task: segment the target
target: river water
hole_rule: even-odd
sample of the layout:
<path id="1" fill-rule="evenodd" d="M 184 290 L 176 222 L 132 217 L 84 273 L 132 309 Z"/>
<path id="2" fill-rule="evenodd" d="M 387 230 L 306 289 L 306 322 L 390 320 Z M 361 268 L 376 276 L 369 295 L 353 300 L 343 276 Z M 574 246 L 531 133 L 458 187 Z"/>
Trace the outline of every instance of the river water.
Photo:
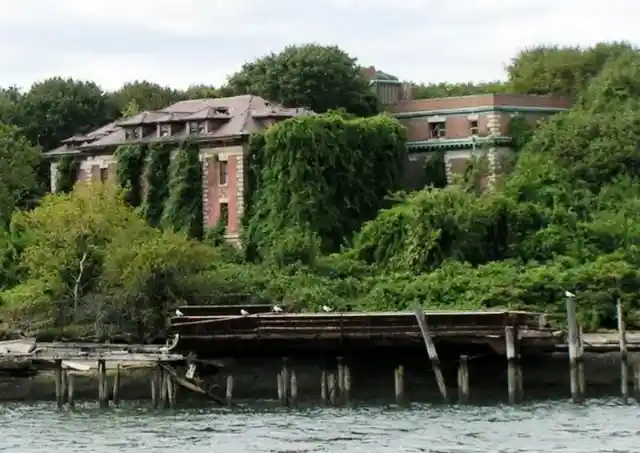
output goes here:
<path id="1" fill-rule="evenodd" d="M 461 452 L 563 452 L 640 452 L 640 408 L 637 404 L 621 405 L 617 399 L 594 399 L 579 407 L 563 401 L 530 403 L 518 406 L 487 405 L 483 406 L 442 406 L 414 405 L 407 409 L 384 406 L 333 409 L 315 408 L 292 410 L 264 407 L 239 407 L 232 410 L 216 408 L 177 409 L 173 411 L 155 411 L 146 407 L 149 403 L 129 403 L 121 408 L 101 411 L 93 404 L 81 405 L 73 411 L 58 411 L 49 403 L 0 405 L 0 451 L 25 453 L 70 452 L 94 453 L 113 452 L 123 453 L 156 452 L 192 453 L 200 452 L 251 453 L 338 452 L 342 453 Z"/>

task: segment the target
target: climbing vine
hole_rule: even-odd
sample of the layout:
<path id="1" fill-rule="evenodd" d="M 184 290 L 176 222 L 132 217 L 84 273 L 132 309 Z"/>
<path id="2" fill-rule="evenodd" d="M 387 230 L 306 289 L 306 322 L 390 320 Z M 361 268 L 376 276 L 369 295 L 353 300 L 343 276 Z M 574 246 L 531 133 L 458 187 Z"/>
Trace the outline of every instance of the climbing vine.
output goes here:
<path id="1" fill-rule="evenodd" d="M 531 139 L 535 131 L 535 126 L 530 123 L 523 115 L 515 115 L 510 120 L 508 124 L 508 135 L 511 139 L 511 146 L 513 150 L 518 151 L 522 149 Z"/>
<path id="2" fill-rule="evenodd" d="M 77 174 L 80 167 L 80 161 L 72 156 L 63 156 L 57 164 L 56 191 L 60 193 L 67 193 L 72 191 L 77 179 Z"/>
<path id="3" fill-rule="evenodd" d="M 335 111 L 324 115 L 293 118 L 271 127 L 264 132 L 262 138 L 254 138 L 252 147 L 260 147 L 259 159 L 254 158 L 251 164 L 253 175 L 250 180 L 252 191 L 247 234 L 249 245 L 263 258 L 276 249 L 280 255 L 292 253 L 282 251 L 283 244 L 305 244 L 306 249 L 319 241 L 319 250 L 336 252 L 363 222 L 374 217 L 383 204 L 386 195 L 400 187 L 404 174 L 403 164 L 406 158 L 406 130 L 394 119 L 384 115 L 360 119 L 346 118 Z"/>
<path id="4" fill-rule="evenodd" d="M 145 174 L 146 188 L 143 195 L 141 210 L 142 214 L 151 226 L 157 227 L 160 226 L 166 201 L 169 195 L 169 172 L 171 161 L 171 149 L 165 146 L 152 145 L 147 149 Z"/>
<path id="5" fill-rule="evenodd" d="M 115 154 L 117 162 L 116 176 L 117 182 L 120 186 L 126 189 L 125 198 L 126 202 L 130 205 L 136 207 L 140 206 L 142 199 L 142 177 L 144 172 L 145 158 L 145 147 L 138 145 L 128 145 L 118 147 Z"/>
<path id="6" fill-rule="evenodd" d="M 169 196 L 165 205 L 162 222 L 164 227 L 179 231 L 185 231 L 190 237 L 200 239 L 203 235 L 202 169 L 199 157 L 199 147 L 187 139 L 177 151 L 170 168 Z"/>
<path id="7" fill-rule="evenodd" d="M 432 153 L 428 156 L 425 162 L 425 167 L 426 185 L 436 188 L 444 188 L 447 184 L 447 180 L 445 156 L 445 152 L 441 150 Z"/>

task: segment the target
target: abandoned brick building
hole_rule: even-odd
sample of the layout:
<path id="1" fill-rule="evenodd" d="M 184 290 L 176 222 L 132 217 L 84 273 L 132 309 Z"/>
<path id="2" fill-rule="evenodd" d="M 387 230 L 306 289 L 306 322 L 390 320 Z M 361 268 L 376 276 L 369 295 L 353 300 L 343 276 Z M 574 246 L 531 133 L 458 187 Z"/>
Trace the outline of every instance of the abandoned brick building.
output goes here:
<path id="1" fill-rule="evenodd" d="M 111 123 L 87 134 L 68 138 L 57 149 L 46 152 L 51 159 L 51 190 L 56 191 L 57 159 L 65 155 L 78 156 L 82 162 L 76 179 L 92 182 L 113 180 L 115 176 L 114 152 L 119 145 L 156 142 L 177 144 L 187 136 L 199 144 L 201 161 L 203 166 L 203 206 L 205 227 L 214 227 L 224 210 L 228 215 L 227 235 L 229 240 L 237 240 L 245 205 L 247 144 L 250 135 L 278 121 L 295 116 L 314 113 L 303 109 L 288 109 L 271 103 L 257 96 L 244 95 L 226 98 L 189 100 L 171 105 L 159 111 L 143 112 L 133 117 Z M 411 86 L 371 67 L 367 72 L 372 89 L 386 110 L 395 116 L 408 128 L 407 184 L 412 188 L 420 188 L 424 183 L 426 158 L 434 151 L 443 151 L 448 182 L 456 174 L 464 171 L 467 162 L 481 143 L 486 142 L 492 145 L 482 148 L 489 160 L 488 183 L 500 172 L 500 160 L 509 153 L 509 122 L 514 115 L 523 115 L 532 123 L 545 116 L 567 109 L 570 105 L 569 100 L 543 96 L 513 95 L 484 95 L 431 99 L 411 100 Z"/>

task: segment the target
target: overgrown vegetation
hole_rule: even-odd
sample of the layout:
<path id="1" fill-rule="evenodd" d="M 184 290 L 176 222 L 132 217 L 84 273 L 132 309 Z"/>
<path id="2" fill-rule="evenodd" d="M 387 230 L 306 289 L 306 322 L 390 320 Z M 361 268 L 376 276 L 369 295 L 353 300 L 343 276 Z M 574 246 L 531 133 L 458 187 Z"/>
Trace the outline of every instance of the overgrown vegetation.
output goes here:
<path id="1" fill-rule="evenodd" d="M 588 329 L 614 326 L 616 297 L 623 299 L 631 326 L 640 326 L 637 314 L 640 283 L 640 225 L 633 220 L 640 207 L 640 54 L 628 45 L 608 44 L 577 52 L 559 49 L 530 50 L 518 56 L 509 70 L 512 85 L 527 93 L 566 93 L 578 97 L 576 107 L 534 127 L 515 118 L 511 125 L 520 150 L 513 171 L 495 191 L 478 190 L 481 161 L 470 165 L 467 178 L 443 188 L 437 154 L 432 157 L 431 186 L 415 193 L 389 195 L 400 186 L 404 157 L 404 133 L 395 120 L 385 116 L 358 119 L 333 112 L 314 117 L 287 120 L 252 138 L 249 181 L 250 192 L 243 224 L 247 248 L 237 251 L 222 243 L 225 221 L 202 237 L 201 167 L 194 147 L 185 143 L 169 166 L 161 151 L 129 147 L 118 150 L 120 192 L 110 186 L 78 184 L 71 193 L 46 196 L 34 210 L 23 210 L 24 194 L 34 186 L 38 151 L 18 136 L 18 129 L 0 129 L 0 201 L 0 314 L 6 329 L 79 337 L 124 335 L 138 341 L 163 332 L 165 312 L 178 303 L 210 303 L 242 291 L 262 301 L 274 301 L 303 310 L 316 310 L 325 303 L 339 310 L 399 310 L 417 303 L 437 309 L 477 309 L 505 307 L 563 313 L 565 289 L 577 293 L 579 315 Z M 566 53 L 576 56 L 568 76 L 555 63 Z M 152 189 L 142 200 L 142 184 Z M 19 152 L 26 152 L 24 159 L 11 159 Z"/>

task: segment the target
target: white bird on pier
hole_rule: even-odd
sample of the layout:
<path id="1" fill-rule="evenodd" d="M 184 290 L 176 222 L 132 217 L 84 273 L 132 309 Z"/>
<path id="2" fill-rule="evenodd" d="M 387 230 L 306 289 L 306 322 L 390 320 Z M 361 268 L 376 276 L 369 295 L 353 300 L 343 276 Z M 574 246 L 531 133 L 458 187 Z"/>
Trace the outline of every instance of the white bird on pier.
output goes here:
<path id="1" fill-rule="evenodd" d="M 278 313 L 283 312 L 283 310 L 279 305 L 275 305 L 272 307 L 272 311 Z"/>
<path id="2" fill-rule="evenodd" d="M 570 291 L 565 290 L 564 295 L 565 293 L 565 297 L 570 298 L 574 298 L 577 296 L 573 293 L 569 292 Z"/>
<path id="3" fill-rule="evenodd" d="M 241 309 L 240 312 L 242 316 L 248 316 L 249 314 L 249 312 L 247 310 L 243 309 Z"/>
<path id="4" fill-rule="evenodd" d="M 322 308 L 323 311 L 326 312 L 332 312 L 333 310 L 332 308 L 326 305 L 323 305 Z"/>
<path id="5" fill-rule="evenodd" d="M 182 317 L 185 315 L 178 309 L 177 308 L 175 312 L 176 316 L 181 317 Z"/>

